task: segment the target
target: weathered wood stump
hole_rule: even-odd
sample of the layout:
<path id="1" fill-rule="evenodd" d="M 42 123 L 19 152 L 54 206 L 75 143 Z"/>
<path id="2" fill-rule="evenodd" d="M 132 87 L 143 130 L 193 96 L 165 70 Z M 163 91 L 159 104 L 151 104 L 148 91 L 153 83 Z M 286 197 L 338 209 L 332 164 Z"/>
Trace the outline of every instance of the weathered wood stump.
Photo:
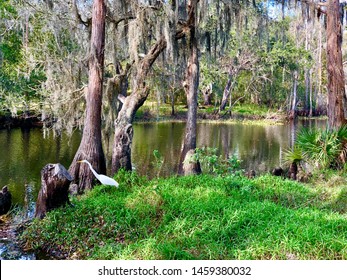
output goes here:
<path id="1" fill-rule="evenodd" d="M 10 209 L 12 201 L 12 196 L 10 192 L 9 191 L 7 186 L 4 186 L 0 192 L 0 215 L 3 215 L 7 213 Z"/>
<path id="2" fill-rule="evenodd" d="M 69 202 L 68 193 L 69 195 L 69 186 L 72 178 L 68 171 L 62 165 L 58 163 L 59 164 L 47 164 L 41 171 L 41 187 L 36 204 L 35 216 L 41 219 L 44 218 L 47 212 L 53 209 L 64 205 Z"/>
<path id="3" fill-rule="evenodd" d="M 298 167 L 296 162 L 292 162 L 289 168 L 288 173 L 288 178 L 293 180 L 297 180 Z"/>
<path id="4" fill-rule="evenodd" d="M 271 173 L 273 174 L 271 175 L 278 176 L 282 176 L 284 175 L 284 171 L 281 167 L 277 167 L 273 169 Z"/>

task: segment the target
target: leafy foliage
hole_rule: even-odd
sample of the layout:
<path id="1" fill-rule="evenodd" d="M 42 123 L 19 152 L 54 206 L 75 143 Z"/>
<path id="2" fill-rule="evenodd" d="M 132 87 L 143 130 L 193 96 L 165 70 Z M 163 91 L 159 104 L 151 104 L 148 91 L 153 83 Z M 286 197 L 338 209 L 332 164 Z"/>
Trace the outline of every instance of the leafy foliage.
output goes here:
<path id="1" fill-rule="evenodd" d="M 1 3 L 0 8 L 1 18 L 4 19 L 0 25 L 0 32 L 2 37 L 0 41 L 0 110 L 8 110 L 15 115 L 18 109 L 23 111 L 29 109 L 29 102 L 38 98 L 38 90 L 43 82 L 45 81 L 45 74 L 42 68 L 39 64 L 32 66 L 28 58 L 27 46 L 24 46 L 23 37 L 23 33 L 26 31 L 19 28 L 19 22 L 15 22 L 18 15 L 16 8 L 10 1 L 5 1 Z"/>
<path id="2" fill-rule="evenodd" d="M 243 173 L 240 167 L 241 162 L 236 155 L 233 155 L 229 158 L 225 159 L 222 155 L 218 155 L 218 148 L 205 147 L 201 148 L 196 148 L 193 161 L 199 161 L 202 169 L 203 173 L 209 174 L 222 175 L 231 175 L 229 174 L 239 175 Z"/>
<path id="3" fill-rule="evenodd" d="M 305 161 L 315 166 L 322 168 L 341 168 L 345 162 L 347 151 L 347 130 L 346 125 L 337 130 L 324 129 L 310 129 L 304 128 L 299 131 L 296 139 L 294 149 L 286 153 L 286 157 L 287 161 L 296 162 Z"/>
<path id="4" fill-rule="evenodd" d="M 312 69 L 312 80 L 321 80 L 314 84 L 313 92 L 323 95 L 322 89 L 325 83 L 324 52 L 318 57 L 318 38 L 318 25 L 303 25 L 298 7 L 287 7 L 286 15 L 274 14 L 271 7 L 263 2 L 255 2 L 251 6 L 249 1 L 237 3 L 232 1 L 199 1 L 198 18 L 200 72 L 199 89 L 203 90 L 212 85 L 212 103 L 217 107 L 221 101 L 231 67 L 240 68 L 233 76 L 231 92 L 231 104 L 238 103 L 254 104 L 273 109 L 284 109 L 290 102 L 293 78 L 292 71 L 298 71 L 298 99 L 301 104 L 305 98 L 305 69 Z M 40 110 L 46 110 L 57 118 L 59 126 L 71 130 L 71 126 L 83 124 L 83 88 L 87 82 L 87 71 L 89 28 L 91 1 L 82 5 L 82 1 L 74 1 L 74 6 L 65 1 L 54 1 L 54 9 L 50 9 L 47 1 L 37 1 L 28 5 L 26 1 L 3 0 L 0 4 L 0 15 L 3 20 L 0 24 L 0 32 L 2 36 L 0 44 L 0 56 L 2 60 L 0 71 L 0 89 L 6 97 L 0 100 L 4 109 L 13 105 L 40 101 Z M 150 94 L 148 100 L 162 106 L 166 103 L 182 103 L 186 101 L 182 83 L 184 79 L 188 40 L 173 41 L 174 30 L 180 27 L 174 25 L 185 17 L 185 1 L 176 1 L 178 12 L 174 11 L 171 1 L 157 1 L 158 5 L 155 9 L 149 8 L 147 1 L 117 1 L 109 0 L 108 4 L 107 40 L 105 50 L 106 77 L 111 78 L 117 75 L 116 66 L 138 61 L 157 37 L 162 34 L 167 40 L 167 49 L 160 62 L 154 65 L 155 70 L 149 76 L 146 82 L 151 90 L 158 94 Z M 240 59 L 242 55 L 247 58 L 251 57 L 255 58 L 244 70 Z M 127 11 L 132 15 L 131 19 L 118 22 L 118 18 L 123 18 L 123 11 Z M 136 74 L 133 70 L 128 74 L 130 82 Z M 313 36 L 306 37 L 307 29 Z M 315 106 L 316 97 L 311 104 Z M 282 5 L 276 2 L 270 5 Z M 311 51 L 306 45 L 312 45 Z"/>
<path id="5" fill-rule="evenodd" d="M 286 151 L 284 155 L 285 164 L 288 165 L 289 165 L 294 162 L 295 164 L 301 163 L 301 162 L 304 158 L 302 150 L 297 146 L 299 145 L 295 145 L 293 149 L 291 150 Z"/>

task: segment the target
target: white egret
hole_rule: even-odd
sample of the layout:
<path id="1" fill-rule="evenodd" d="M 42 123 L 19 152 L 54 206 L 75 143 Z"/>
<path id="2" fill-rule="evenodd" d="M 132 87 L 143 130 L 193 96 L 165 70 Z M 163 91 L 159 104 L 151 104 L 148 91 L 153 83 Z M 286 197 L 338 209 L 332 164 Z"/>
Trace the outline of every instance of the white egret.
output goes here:
<path id="1" fill-rule="evenodd" d="M 96 178 L 104 185 L 116 186 L 117 187 L 119 186 L 118 182 L 117 182 L 112 178 L 109 177 L 105 175 L 99 174 L 95 171 L 90 163 L 86 160 L 83 160 L 79 161 L 76 162 L 80 163 L 86 163 L 88 164 L 90 169 Z"/>

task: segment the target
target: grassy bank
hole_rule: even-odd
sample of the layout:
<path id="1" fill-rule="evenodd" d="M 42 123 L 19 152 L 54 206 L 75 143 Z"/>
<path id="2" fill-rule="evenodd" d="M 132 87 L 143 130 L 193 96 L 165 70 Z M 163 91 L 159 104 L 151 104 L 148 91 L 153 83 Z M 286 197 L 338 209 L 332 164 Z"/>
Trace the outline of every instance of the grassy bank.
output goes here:
<path id="1" fill-rule="evenodd" d="M 333 187 L 323 185 L 314 187 L 267 175 L 252 179 L 241 177 L 213 177 L 208 175 L 150 180 L 139 177 L 135 174 L 121 173 L 116 178 L 120 183 L 120 189 L 103 186 L 99 186 L 82 197 L 73 199 L 74 207 L 68 206 L 50 213 L 41 221 L 35 220 L 21 236 L 28 248 L 53 252 L 60 252 L 65 258 L 90 259 L 347 259 L 347 206 L 346 199 L 347 189 L 344 182 Z"/>
<path id="2" fill-rule="evenodd" d="M 222 112 L 218 113 L 218 107 L 212 106 L 199 106 L 198 111 L 198 119 L 201 121 L 209 120 L 210 121 L 226 121 L 230 122 L 243 121 L 267 121 L 267 123 L 272 123 L 286 120 L 286 113 L 253 104 L 238 104 L 233 107 L 231 111 L 226 110 Z M 186 119 L 187 107 L 188 106 L 180 104 L 175 106 L 175 115 L 171 115 L 171 106 L 168 104 L 162 104 L 158 107 L 158 103 L 147 101 L 137 112 L 135 118 L 136 122 L 161 121 L 183 121 Z"/>

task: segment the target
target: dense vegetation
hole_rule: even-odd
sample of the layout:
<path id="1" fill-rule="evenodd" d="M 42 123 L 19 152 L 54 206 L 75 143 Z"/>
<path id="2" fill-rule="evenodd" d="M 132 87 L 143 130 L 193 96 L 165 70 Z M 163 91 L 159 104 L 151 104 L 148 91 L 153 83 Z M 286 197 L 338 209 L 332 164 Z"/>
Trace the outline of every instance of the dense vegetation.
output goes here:
<path id="1" fill-rule="evenodd" d="M 236 158 L 224 159 L 215 155 L 213 150 L 196 149 L 196 125 L 199 106 L 204 110 L 200 117 L 217 119 L 237 113 L 267 117 L 270 112 L 284 112 L 290 120 L 299 116 L 327 115 L 328 127 L 326 131 L 308 131 L 299 135 L 292 150 L 286 155 L 293 170 L 305 162 L 320 168 L 345 170 L 347 131 L 344 127 L 346 102 L 343 62 L 342 33 L 345 26 L 345 5 L 336 0 L 319 3 L 311 1 L 248 0 L 176 0 L 168 1 L 146 0 L 97 0 L 91 1 L 69 0 L 20 1 L 2 0 L 0 6 L 0 115 L 25 116 L 34 114 L 49 122 L 58 134 L 62 131 L 72 132 L 76 128 L 83 129 L 82 140 L 68 170 L 78 185 L 79 194 L 89 189 L 84 196 L 73 198 L 74 207 L 67 207 L 52 212 L 42 221 L 35 220 L 22 237 L 30 248 L 58 251 L 68 258 L 210 259 L 244 258 L 259 259 L 324 259 L 346 259 L 346 188 L 339 185 L 333 188 L 307 185 L 267 176 L 247 179 L 233 170 L 239 164 Z M 177 117 L 178 107 L 184 107 L 186 128 L 180 156 L 178 172 L 183 175 L 213 173 L 208 175 L 148 180 L 123 170 L 132 171 L 131 146 L 134 132 L 132 125 L 135 118 L 146 119 L 146 108 L 168 111 L 171 117 Z M 98 185 L 94 190 L 94 176 L 86 165 L 77 164 L 86 158 L 99 173 L 107 172 L 102 138 L 114 134 L 110 169 L 121 183 L 120 190 Z M 155 154 L 159 166 L 160 154 Z"/>
<path id="2" fill-rule="evenodd" d="M 305 3 L 286 1 L 229 1 L 200 1 L 198 12 L 200 60 L 199 102 L 209 104 L 217 109 L 224 101 L 227 108 L 236 103 L 250 103 L 288 111 L 293 108 L 307 114 L 324 113 L 327 79 L 326 56 L 324 48 L 325 41 L 324 16 L 317 18 L 317 12 Z M 82 123 L 80 119 L 84 109 L 82 95 L 87 83 L 87 73 L 88 39 L 90 35 L 91 2 L 75 1 L 19 1 L 5 0 L 0 3 L 1 18 L 0 29 L 1 36 L 0 47 L 0 94 L 0 107 L 2 111 L 9 110 L 13 115 L 32 108 L 35 112 L 60 118 L 64 125 L 57 123 L 56 129 L 66 129 Z M 136 75 L 135 65 L 151 46 L 157 36 L 155 32 L 170 32 L 168 28 L 185 15 L 185 7 L 178 1 L 176 6 L 157 5 L 156 1 L 119 1 L 107 1 L 107 16 L 105 64 L 105 91 L 108 86 L 106 79 L 113 80 L 125 74 Z M 175 42 L 166 35 L 168 42 L 167 52 L 160 57 L 147 81 L 151 88 L 149 99 L 159 104 L 170 103 L 174 107 L 177 102 L 186 102 L 182 85 L 186 61 L 187 49 L 187 41 Z M 105 111 L 112 110 L 109 106 L 110 96 L 105 95 Z M 169 9 L 178 9 L 175 15 Z M 149 40 L 143 38 L 147 31 Z M 113 94 L 121 89 L 112 89 Z M 230 94 L 224 97 L 227 88 Z M 161 27 L 156 26 L 157 22 L 161 23 Z M 130 70 L 126 64 L 132 65 Z M 146 16 L 147 22 L 142 21 Z"/>
<path id="3" fill-rule="evenodd" d="M 73 259 L 347 259 L 346 220 L 346 177 L 338 174 L 327 173 L 312 184 L 307 185 L 267 175 L 252 179 L 234 175 L 224 177 L 220 176 L 205 175 L 148 180 L 133 173 L 120 172 L 115 178 L 121 183 L 119 189 L 105 186 L 98 186 L 82 197 L 73 199 L 73 207 L 69 206 L 49 213 L 44 220 L 35 220 L 22 237 L 25 241 L 28 248 L 47 251 L 57 257 Z"/>
<path id="4" fill-rule="evenodd" d="M 130 1 L 97 0 L 93 1 L 19 1 L 5 0 L 0 5 L 3 20 L 0 25 L 0 32 L 4 35 L 0 43 L 1 70 L 0 101 L 4 111 L 16 115 L 20 111 L 27 116 L 32 109 L 44 119 L 54 119 L 53 127 L 58 130 L 72 131 L 76 126 L 84 129 L 80 146 L 69 168 L 69 172 L 78 180 L 79 189 L 92 188 L 92 174 L 88 169 L 75 163 L 86 157 L 98 171 L 103 173 L 107 170 L 102 143 L 101 128 L 107 137 L 114 133 L 111 168 L 113 174 L 122 168 L 132 170 L 131 147 L 133 135 L 132 123 L 139 108 L 147 101 L 171 104 L 171 114 L 175 116 L 177 101 L 187 103 L 186 130 L 178 170 L 180 174 L 197 174 L 201 172 L 198 162 L 188 165 L 183 164 L 196 150 L 196 136 L 197 102 L 213 109 L 217 117 L 233 110 L 234 105 L 241 102 L 286 111 L 291 120 L 299 114 L 308 116 L 327 113 L 329 128 L 339 128 L 345 121 L 345 82 L 343 72 L 342 39 L 342 26 L 344 22 L 344 5 L 337 0 L 330 0 L 324 4 L 311 1 L 224 1 L 220 0 Z"/>

